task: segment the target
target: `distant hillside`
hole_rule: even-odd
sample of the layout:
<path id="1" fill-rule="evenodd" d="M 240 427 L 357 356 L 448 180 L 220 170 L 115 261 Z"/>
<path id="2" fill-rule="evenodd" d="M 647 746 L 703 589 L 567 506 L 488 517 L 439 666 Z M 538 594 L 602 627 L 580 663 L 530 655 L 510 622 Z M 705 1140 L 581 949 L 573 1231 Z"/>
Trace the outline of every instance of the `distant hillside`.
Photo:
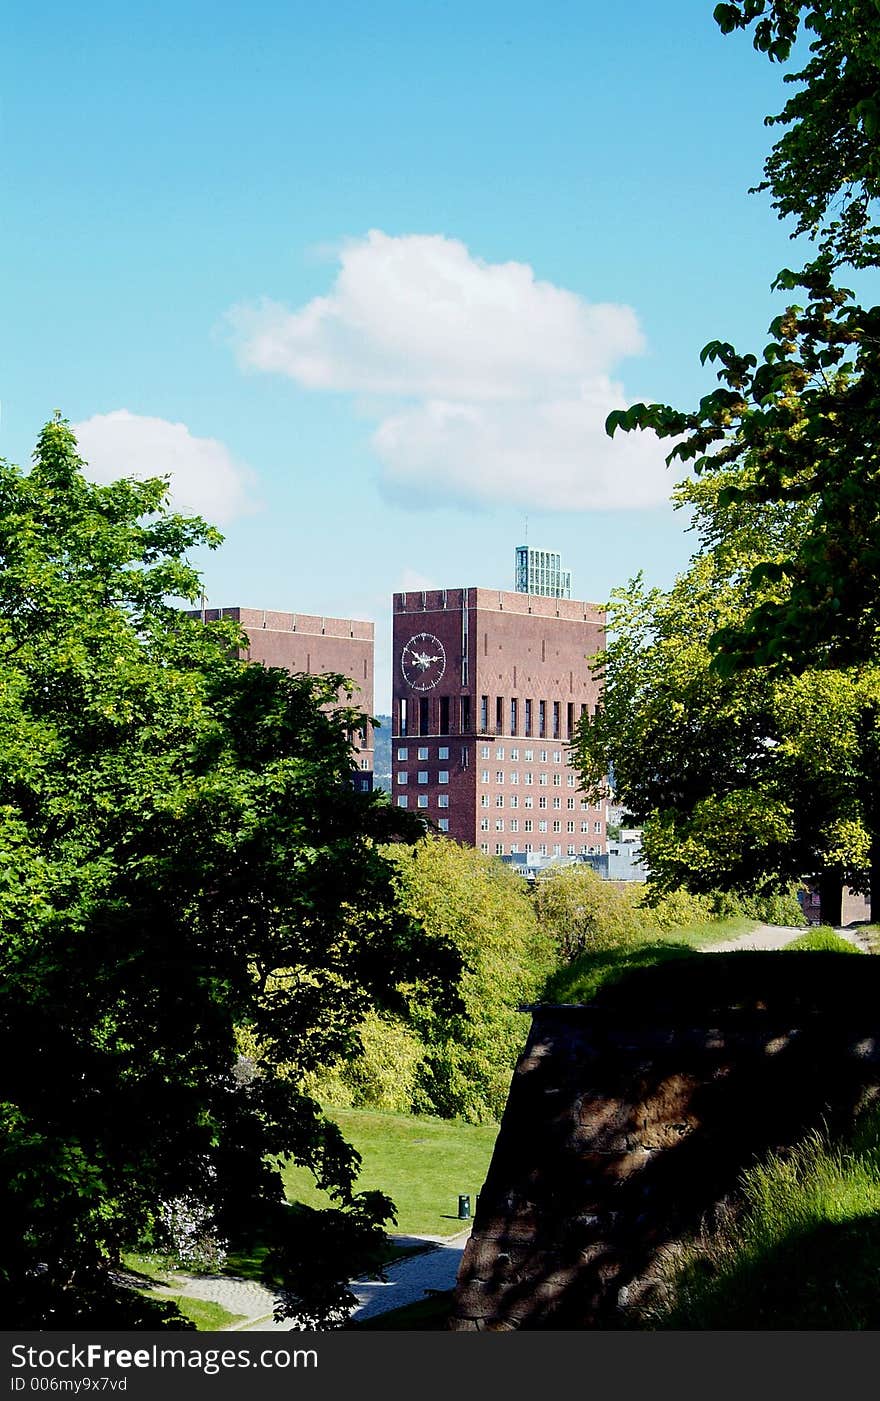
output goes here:
<path id="1" fill-rule="evenodd" d="M 391 716 L 383 715 L 377 715 L 376 719 L 381 728 L 377 728 L 374 733 L 375 754 L 374 761 L 374 787 L 391 792 Z"/>

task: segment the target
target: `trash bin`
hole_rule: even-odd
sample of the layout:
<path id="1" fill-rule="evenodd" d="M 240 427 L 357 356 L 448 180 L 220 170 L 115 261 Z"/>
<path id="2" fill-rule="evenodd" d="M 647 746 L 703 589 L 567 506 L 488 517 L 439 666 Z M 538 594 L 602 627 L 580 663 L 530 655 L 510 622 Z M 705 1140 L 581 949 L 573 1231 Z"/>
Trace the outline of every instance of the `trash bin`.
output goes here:
<path id="1" fill-rule="evenodd" d="M 471 1200 L 470 1195 L 459 1195 L 458 1200 L 458 1219 L 470 1219 L 471 1213 Z"/>

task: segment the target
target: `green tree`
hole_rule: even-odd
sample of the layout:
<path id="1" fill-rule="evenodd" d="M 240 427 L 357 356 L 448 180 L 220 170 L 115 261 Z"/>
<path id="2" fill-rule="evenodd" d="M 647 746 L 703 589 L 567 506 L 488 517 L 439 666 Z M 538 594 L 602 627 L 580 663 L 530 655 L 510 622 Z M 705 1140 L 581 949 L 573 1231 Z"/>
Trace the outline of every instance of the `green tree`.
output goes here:
<path id="1" fill-rule="evenodd" d="M 880 693 L 880 676 L 870 666 L 835 672 L 813 668 L 795 677 L 781 676 L 768 666 L 721 671 L 713 664 L 712 641 L 722 627 L 734 625 L 775 585 L 754 582 L 753 565 L 771 550 L 784 551 L 805 524 L 805 505 L 717 504 L 727 489 L 721 474 L 679 487 L 677 501 L 692 506 L 703 546 L 669 592 L 646 591 L 638 578 L 611 598 L 611 641 L 601 660 L 604 684 L 602 706 L 580 726 L 576 750 L 587 787 L 596 794 L 612 767 L 619 796 L 643 827 L 642 845 L 654 890 L 672 891 L 681 886 L 705 895 L 721 889 L 765 893 L 812 875 L 822 880 L 826 919 L 838 923 L 841 883 L 864 887 L 869 857 L 870 797 L 863 783 L 863 711 Z"/>
<path id="2" fill-rule="evenodd" d="M 68 426 L 57 417 L 42 431 L 30 473 L 0 463 L 0 1008 L 2 1208 L 0 1212 L 0 1305 L 7 1327 L 156 1326 L 156 1308 L 117 1286 L 111 1269 L 124 1245 L 160 1234 L 165 1220 L 187 1216 L 221 1239 L 257 1226 L 274 1245 L 266 1268 L 284 1306 L 323 1325 L 347 1304 L 347 1272 L 372 1260 L 393 1210 L 386 1197 L 355 1192 L 357 1157 L 312 1101 L 274 1071 L 282 1064 L 306 1073 L 347 1047 L 365 1010 L 399 1005 L 398 985 L 416 980 L 440 997 L 455 981 L 456 961 L 436 937 L 428 943 L 396 903 L 391 868 L 377 847 L 399 832 L 415 835 L 382 799 L 353 790 L 348 732 L 363 720 L 337 697 L 345 679 L 296 676 L 237 661 L 240 633 L 227 622 L 205 627 L 168 605 L 168 597 L 195 599 L 201 586 L 185 552 L 221 538 L 202 521 L 170 514 L 164 480 L 88 483 Z M 277 1156 L 304 1162 L 335 1195 L 339 1209 L 307 1218 L 284 1208 Z M 261 1045 L 261 1063 L 250 1067 L 236 1052 L 237 1029 Z"/>
<path id="3" fill-rule="evenodd" d="M 407 1020 L 425 1049 L 416 1075 L 413 1107 L 421 1111 L 478 1122 L 500 1117 L 506 1101 L 512 1070 L 524 1043 L 525 1025 L 517 1006 L 536 997 L 555 961 L 552 941 L 538 924 L 525 880 L 498 860 L 440 837 L 429 837 L 410 850 L 400 846 L 384 852 L 394 868 L 396 888 L 401 905 L 442 948 L 449 941 L 460 955 L 463 969 L 460 986 L 462 1007 L 452 1014 L 425 995 L 425 988 L 415 983 L 407 992 Z"/>

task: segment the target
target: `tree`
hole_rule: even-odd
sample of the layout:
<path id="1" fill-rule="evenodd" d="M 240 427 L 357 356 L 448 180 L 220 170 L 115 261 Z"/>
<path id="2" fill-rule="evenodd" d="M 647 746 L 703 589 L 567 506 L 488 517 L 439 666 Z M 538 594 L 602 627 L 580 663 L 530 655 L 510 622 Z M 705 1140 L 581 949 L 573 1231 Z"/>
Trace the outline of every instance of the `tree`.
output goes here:
<path id="1" fill-rule="evenodd" d="M 824 917 L 838 924 L 841 883 L 864 886 L 869 859 L 870 799 L 863 783 L 861 717 L 865 703 L 880 695 L 880 677 L 872 667 L 839 672 L 811 668 L 797 677 L 780 677 L 769 666 L 720 672 L 713 664 L 711 641 L 721 627 L 733 625 L 775 586 L 753 582 L 753 564 L 773 549 L 784 552 L 807 522 L 806 506 L 717 505 L 726 488 L 721 475 L 679 487 L 677 503 L 692 505 L 702 547 L 668 593 L 646 591 L 638 578 L 612 596 L 610 621 L 611 641 L 601 660 L 604 684 L 602 706 L 579 727 L 577 754 L 587 787 L 596 794 L 613 766 L 617 793 L 644 828 L 641 843 L 655 892 L 682 887 L 705 894 L 722 889 L 764 893 L 814 875 L 823 883 Z"/>
<path id="2" fill-rule="evenodd" d="M 206 627 L 167 604 L 168 597 L 195 599 L 201 586 L 185 555 L 193 545 L 220 543 L 212 527 L 168 512 L 166 482 L 124 480 L 100 487 L 86 481 L 71 430 L 57 417 L 42 430 L 30 474 L 0 463 L 0 1053 L 3 1061 L 0 1304 L 8 1327 L 154 1326 L 162 1311 L 117 1286 L 112 1270 L 124 1245 L 160 1234 L 164 1220 L 183 1208 L 221 1239 L 255 1227 L 270 1235 L 269 1276 L 287 1307 L 319 1324 L 333 1321 L 350 1298 L 342 1271 L 370 1264 L 394 1210 L 386 1197 L 355 1192 L 357 1156 L 279 1065 L 303 1075 L 354 1042 L 354 1026 L 367 1008 L 399 1005 L 398 985 L 417 979 L 441 1000 L 455 981 L 456 959 L 399 910 L 380 843 L 419 832 L 379 797 L 354 791 L 348 735 L 364 718 L 336 700 L 344 677 L 302 677 L 239 662 L 240 633 L 227 622 Z M 290 1154 L 336 1196 L 338 1208 L 307 1219 L 286 1209 L 276 1158 Z M 243 1033 L 260 1045 L 260 1064 L 250 1067 L 238 1057 L 236 1037 Z M 319 1238 L 339 1246 L 335 1261 L 319 1250 Z"/>
<path id="3" fill-rule="evenodd" d="M 523 1021 L 517 1006 L 537 996 L 553 965 L 553 943 L 538 923 L 525 880 L 495 859 L 441 837 L 430 836 L 413 848 L 397 845 L 384 851 L 394 870 L 394 883 L 400 905 L 442 949 L 450 942 L 462 961 L 459 1007 L 441 1007 L 425 985 L 415 982 L 404 989 L 404 1005 L 396 1016 L 367 1016 L 360 1028 L 362 1054 L 316 1078 L 316 1091 L 333 1100 L 484 1122 L 500 1117 L 506 1100 L 511 1075 L 523 1042 Z"/>
<path id="4" fill-rule="evenodd" d="M 717 499 L 719 513 L 744 507 L 803 508 L 802 528 L 780 549 L 751 559 L 752 602 L 746 611 L 720 621 L 708 641 L 716 676 L 747 670 L 793 676 L 825 667 L 845 675 L 862 668 L 855 692 L 861 703 L 853 724 L 859 740 L 860 821 L 869 833 L 870 866 L 880 871 L 880 808 L 874 798 L 880 776 L 880 715 L 871 674 L 880 644 L 880 373 L 880 307 L 864 308 L 834 278 L 843 266 L 869 270 L 880 262 L 876 201 L 880 186 L 880 41 L 877 0 L 738 0 L 716 6 L 715 17 L 724 32 L 753 27 L 755 47 L 776 61 L 788 59 L 802 23 L 814 36 L 807 65 L 787 80 L 802 85 L 778 116 L 766 119 L 787 128 L 769 156 L 761 189 L 769 190 L 781 217 L 794 216 L 796 233 L 806 233 L 818 246 L 817 256 L 798 273 L 783 269 L 773 286 L 806 292 L 806 306 L 792 305 L 770 325 L 770 340 L 761 354 L 740 354 L 725 340 L 712 341 L 701 358 L 718 363 L 720 386 L 689 413 L 664 405 L 637 405 L 609 416 L 606 430 L 648 428 L 676 440 L 667 462 L 691 462 L 697 475 L 724 483 Z"/>

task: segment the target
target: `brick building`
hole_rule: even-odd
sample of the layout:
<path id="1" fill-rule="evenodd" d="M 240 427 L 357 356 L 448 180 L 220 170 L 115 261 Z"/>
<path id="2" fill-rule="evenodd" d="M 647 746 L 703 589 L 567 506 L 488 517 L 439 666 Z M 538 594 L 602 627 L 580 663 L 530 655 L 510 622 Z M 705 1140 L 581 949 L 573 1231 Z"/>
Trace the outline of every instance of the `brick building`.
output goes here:
<path id="1" fill-rule="evenodd" d="M 595 709 L 599 687 L 587 663 L 605 644 L 605 613 L 598 605 L 569 599 L 469 587 L 394 594 L 393 607 L 392 792 L 397 805 L 420 811 L 452 838 L 498 855 L 532 852 L 553 857 L 605 852 L 605 805 L 588 804 L 579 791 L 577 774 L 569 762 L 568 742 L 582 713 Z"/>
<path id="2" fill-rule="evenodd" d="M 352 680 L 357 687 L 352 703 L 369 715 L 373 714 L 374 690 L 374 626 L 372 622 L 239 607 L 204 609 L 191 613 L 208 621 L 222 617 L 236 620 L 247 633 L 250 646 L 241 653 L 242 659 L 298 673 L 339 673 Z M 359 786 L 364 792 L 372 788 L 374 747 L 372 726 L 359 736 L 355 761 Z"/>

